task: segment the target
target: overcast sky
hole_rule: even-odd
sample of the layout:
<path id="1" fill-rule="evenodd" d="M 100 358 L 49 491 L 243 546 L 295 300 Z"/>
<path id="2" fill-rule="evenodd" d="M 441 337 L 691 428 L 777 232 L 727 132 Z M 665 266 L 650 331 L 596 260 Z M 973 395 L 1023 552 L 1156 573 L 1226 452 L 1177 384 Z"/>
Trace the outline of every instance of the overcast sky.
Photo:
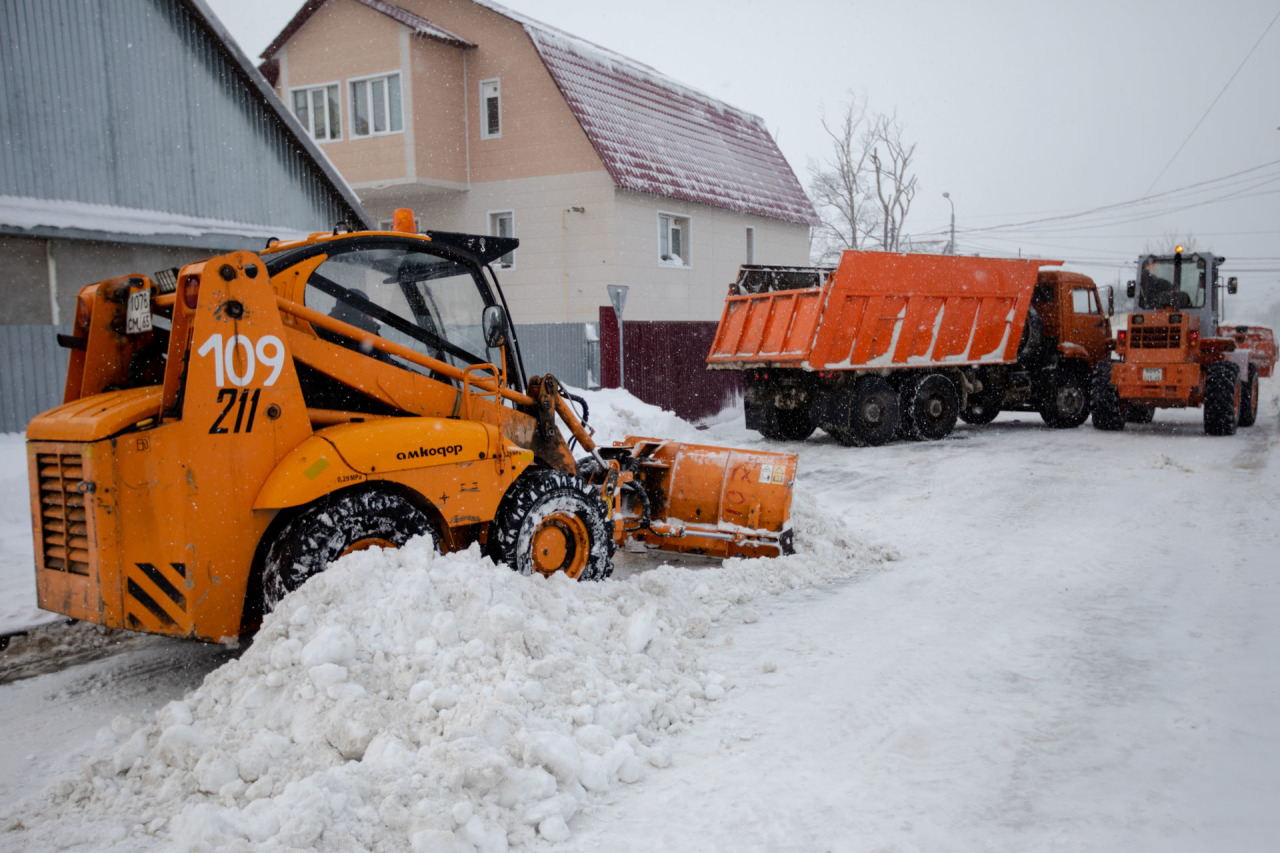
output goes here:
<path id="1" fill-rule="evenodd" d="M 1228 257 L 1227 273 L 1240 276 L 1244 300 L 1264 307 L 1280 299 L 1280 3 L 1275 0 L 1083 0 L 1054 4 L 1007 0 L 788 0 L 647 0 L 643 3 L 608 0 L 509 0 L 508 7 L 645 63 L 671 77 L 764 118 L 802 183 L 809 184 L 809 164 L 828 154 L 820 117 L 838 114 L 850 91 L 865 95 L 873 111 L 895 111 L 915 149 L 919 189 L 905 228 L 909 234 L 944 236 L 949 224 L 948 190 L 954 204 L 959 252 L 1061 258 L 1105 284 L 1129 279 L 1137 256 L 1169 235 L 1193 235 L 1199 247 Z M 301 0 L 206 0 L 254 60 L 302 4 Z M 1027 226 L 1028 220 L 1069 217 Z"/>

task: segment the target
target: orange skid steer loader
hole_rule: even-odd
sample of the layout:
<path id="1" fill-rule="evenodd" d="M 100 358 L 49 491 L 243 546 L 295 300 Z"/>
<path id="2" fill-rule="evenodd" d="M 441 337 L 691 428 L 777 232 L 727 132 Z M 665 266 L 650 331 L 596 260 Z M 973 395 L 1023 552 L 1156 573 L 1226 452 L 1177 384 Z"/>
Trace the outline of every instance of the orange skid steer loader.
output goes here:
<path id="1" fill-rule="evenodd" d="M 521 572 L 599 579 L 609 576 L 616 544 L 721 556 L 775 556 L 791 552 L 790 506 L 797 457 L 630 437 L 616 446 L 598 446 L 554 376 L 526 377 L 491 262 L 517 246 L 511 239 L 416 231 L 409 211 L 398 211 L 395 231 L 320 233 L 298 242 L 271 242 L 263 253 L 235 252 L 154 276 L 127 275 L 88 286 L 79 294 L 73 334 L 61 337 L 71 354 L 63 405 L 32 419 L 27 434 L 39 606 L 70 617 L 117 628 L 218 641 L 250 633 L 281 598 L 345 553 L 372 546 L 394 547 L 427 532 L 445 553 L 478 543 L 494 558 Z M 587 453 L 576 462 L 560 425 Z"/>

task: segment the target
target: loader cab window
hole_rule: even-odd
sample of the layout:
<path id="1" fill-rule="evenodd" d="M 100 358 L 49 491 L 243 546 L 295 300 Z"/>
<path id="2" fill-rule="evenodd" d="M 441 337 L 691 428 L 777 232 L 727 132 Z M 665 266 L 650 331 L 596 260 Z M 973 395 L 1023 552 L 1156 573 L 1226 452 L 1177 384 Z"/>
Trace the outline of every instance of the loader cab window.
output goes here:
<path id="1" fill-rule="evenodd" d="M 1147 258 L 1142 265 L 1139 286 L 1139 308 L 1143 310 L 1200 308 L 1204 306 L 1206 295 L 1205 279 L 1206 273 L 1204 259 L 1192 256 L 1184 256 L 1181 266 L 1179 286 L 1175 287 L 1175 263 L 1172 258 L 1166 259 Z"/>
<path id="2" fill-rule="evenodd" d="M 446 257 L 427 253 L 416 247 L 392 246 L 366 247 L 335 255 L 322 262 L 308 280 L 303 301 L 309 307 L 412 350 L 462 368 L 497 359 L 485 345 L 480 321 L 487 301 L 470 265 Z M 355 341 L 339 340 L 334 341 L 359 348 Z M 324 331 L 320 336 L 333 340 L 338 336 Z M 421 371 L 419 367 L 405 364 L 408 368 Z"/>

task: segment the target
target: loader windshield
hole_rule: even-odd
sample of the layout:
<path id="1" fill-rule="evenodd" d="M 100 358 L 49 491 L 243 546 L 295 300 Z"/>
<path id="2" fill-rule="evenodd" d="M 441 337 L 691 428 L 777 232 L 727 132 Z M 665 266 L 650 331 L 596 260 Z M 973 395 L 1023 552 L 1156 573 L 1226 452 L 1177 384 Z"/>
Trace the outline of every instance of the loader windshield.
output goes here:
<path id="1" fill-rule="evenodd" d="M 486 302 L 471 265 L 404 246 L 362 247 L 332 256 L 319 265 L 307 282 L 303 301 L 309 307 L 415 351 L 463 368 L 492 360 L 482 334 L 481 319 Z"/>
<path id="2" fill-rule="evenodd" d="M 1141 265 L 1139 296 L 1139 308 L 1144 310 L 1200 308 L 1204 305 L 1206 292 L 1204 284 L 1205 265 L 1203 260 L 1192 256 L 1184 256 L 1179 275 L 1175 270 L 1175 259 L 1148 257 Z"/>

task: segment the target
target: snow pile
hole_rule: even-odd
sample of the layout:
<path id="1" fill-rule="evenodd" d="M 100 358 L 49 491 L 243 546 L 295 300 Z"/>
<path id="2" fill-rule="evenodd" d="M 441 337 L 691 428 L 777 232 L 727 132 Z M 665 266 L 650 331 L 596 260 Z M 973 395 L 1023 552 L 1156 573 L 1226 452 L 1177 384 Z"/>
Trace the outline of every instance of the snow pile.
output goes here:
<path id="1" fill-rule="evenodd" d="M 699 663 L 717 624 L 756 621 L 751 602 L 765 595 L 854 576 L 884 556 L 851 540 L 842 524 L 801 493 L 793 512 L 799 555 L 771 560 L 732 560 L 708 571 L 660 565 L 624 580 L 589 583 L 519 576 L 472 550 L 440 557 L 423 538 L 398 551 L 373 550 L 349 555 L 281 602 L 244 655 L 211 674 L 200 689 L 165 707 L 151 722 L 120 717 L 102 734 L 94 757 L 76 774 L 31 801 L 3 827 L 0 843 L 28 849 L 346 850 L 493 851 L 567 839 L 573 815 L 674 760 L 665 738 L 689 725 L 732 686 Z"/>

